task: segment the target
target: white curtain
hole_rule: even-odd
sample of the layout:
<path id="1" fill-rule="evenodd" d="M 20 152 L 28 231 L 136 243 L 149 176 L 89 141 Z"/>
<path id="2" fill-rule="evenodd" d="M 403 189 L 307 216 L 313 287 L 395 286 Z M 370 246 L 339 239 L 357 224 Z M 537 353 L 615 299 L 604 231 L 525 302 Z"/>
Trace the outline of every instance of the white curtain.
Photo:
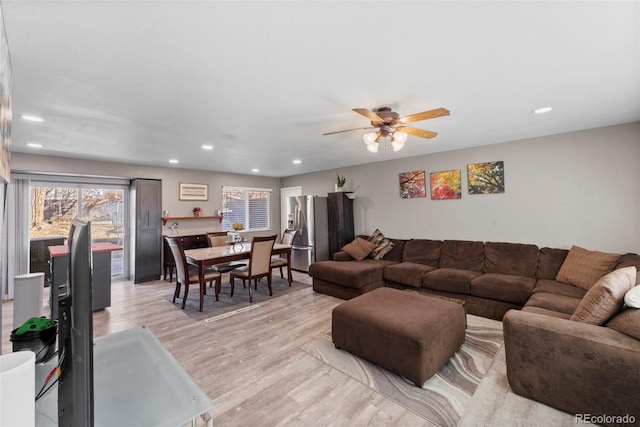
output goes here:
<path id="1" fill-rule="evenodd" d="M 7 246 L 8 248 L 7 239 L 7 225 L 6 220 L 7 208 L 6 189 L 7 185 L 0 178 L 0 255 L 0 300 L 4 299 L 8 289 L 7 282 Z M 1 303 L 0 306 L 0 327 L 2 323 L 1 320 Z"/>
<path id="2" fill-rule="evenodd" d="M 14 289 L 14 276 L 29 273 L 29 242 L 30 198 L 29 181 L 24 179 L 12 179 L 7 189 L 6 202 L 6 217 L 4 222 L 5 228 L 3 235 L 7 236 L 6 257 L 7 261 L 6 276 L 7 289 L 3 295 L 3 299 L 13 299 Z"/>

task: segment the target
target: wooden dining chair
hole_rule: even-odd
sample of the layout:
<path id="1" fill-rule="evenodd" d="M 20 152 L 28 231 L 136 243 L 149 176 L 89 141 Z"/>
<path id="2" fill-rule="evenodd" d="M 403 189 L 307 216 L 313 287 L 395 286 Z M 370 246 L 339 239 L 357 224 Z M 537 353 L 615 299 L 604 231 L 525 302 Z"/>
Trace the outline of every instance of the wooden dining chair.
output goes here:
<path id="1" fill-rule="evenodd" d="M 238 278 L 244 281 L 249 280 L 249 299 L 252 304 L 251 281 L 252 279 L 257 290 L 258 279 L 266 276 L 268 281 L 269 296 L 272 296 L 271 261 L 271 255 L 277 235 L 272 236 L 256 237 L 252 238 L 252 244 L 250 253 L 248 266 L 241 267 L 230 271 L 231 289 L 231 296 L 233 296 L 234 288 L 234 279 Z"/>
<path id="2" fill-rule="evenodd" d="M 165 238 L 174 258 L 176 266 L 176 286 L 172 302 L 175 303 L 176 299 L 180 297 L 181 284 L 185 286 L 185 289 L 182 304 L 182 309 L 184 309 L 188 295 L 189 284 L 198 284 L 200 293 L 200 300 L 204 299 L 204 292 L 200 286 L 199 274 L 197 268 L 188 264 L 187 263 L 182 243 L 178 238 L 166 237 Z M 218 293 L 220 286 L 221 275 L 218 271 L 207 269 L 204 277 L 205 283 L 210 281 L 210 285 L 216 282 L 215 292 L 216 302 L 218 299 Z"/>
<path id="3" fill-rule="evenodd" d="M 283 267 L 287 267 L 290 265 L 289 258 L 281 256 L 273 256 L 271 260 L 271 266 L 272 270 L 279 267 L 281 278 L 284 278 L 283 271 Z M 298 230 L 292 230 L 288 229 L 284 231 L 281 241 L 282 244 L 288 245 L 292 245 Z M 288 283 L 290 287 L 292 284 L 292 275 L 290 270 L 288 267 Z"/>

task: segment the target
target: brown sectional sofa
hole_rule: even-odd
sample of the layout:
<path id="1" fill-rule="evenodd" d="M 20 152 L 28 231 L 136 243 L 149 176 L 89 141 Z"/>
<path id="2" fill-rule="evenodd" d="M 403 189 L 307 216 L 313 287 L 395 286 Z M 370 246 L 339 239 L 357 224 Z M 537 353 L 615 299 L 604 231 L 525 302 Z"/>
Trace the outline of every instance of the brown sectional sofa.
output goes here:
<path id="1" fill-rule="evenodd" d="M 640 400 L 636 397 L 640 386 L 640 345 L 639 308 L 636 312 L 629 336 L 629 328 L 623 333 L 608 324 L 598 326 L 569 320 L 587 292 L 582 288 L 555 280 L 570 250 L 515 243 L 414 239 L 410 240 L 390 239 L 394 244 L 393 249 L 380 260 L 369 259 L 356 261 L 343 251 L 334 254 L 333 260 L 314 263 L 310 267 L 314 291 L 348 299 L 383 286 L 406 289 L 463 300 L 468 313 L 503 321 L 508 380 L 514 392 L 570 413 L 578 414 L 635 416 L 635 423 L 640 422 Z M 618 257 L 615 269 L 632 266 L 638 270 L 636 284 L 640 284 L 640 255 L 628 253 Z M 608 418 L 602 424 L 616 424 L 616 418 Z"/>
<path id="2" fill-rule="evenodd" d="M 393 249 L 380 260 L 366 259 L 362 261 L 356 261 L 343 251 L 337 252 L 332 260 L 312 264 L 308 273 L 313 277 L 313 290 L 341 298 L 348 299 L 382 286 L 404 289 L 414 289 L 427 294 L 432 294 L 465 300 L 468 313 L 500 320 L 509 309 L 520 309 L 526 305 L 541 308 L 562 308 L 559 312 L 571 314 L 584 293 L 580 288 L 555 281 L 556 276 L 569 250 L 548 248 L 539 249 L 536 245 L 498 242 L 414 239 L 408 240 L 390 239 L 394 244 Z M 640 266 L 640 255 L 637 262 Z"/>

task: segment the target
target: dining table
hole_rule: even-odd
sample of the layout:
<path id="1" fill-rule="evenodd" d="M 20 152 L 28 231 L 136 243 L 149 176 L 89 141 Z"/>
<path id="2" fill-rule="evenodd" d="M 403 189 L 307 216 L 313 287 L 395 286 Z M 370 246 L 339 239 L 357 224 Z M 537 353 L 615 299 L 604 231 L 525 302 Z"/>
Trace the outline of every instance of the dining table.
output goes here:
<path id="1" fill-rule="evenodd" d="M 204 296 L 206 291 L 205 274 L 205 270 L 209 266 L 247 259 L 250 257 L 251 249 L 251 242 L 238 242 L 224 246 L 217 246 L 184 250 L 187 263 L 198 267 L 200 290 L 200 300 L 199 311 L 202 312 L 204 304 Z M 285 255 L 287 260 L 287 265 L 289 284 L 292 280 L 291 265 L 291 245 L 275 243 L 272 251 L 272 255 Z"/>

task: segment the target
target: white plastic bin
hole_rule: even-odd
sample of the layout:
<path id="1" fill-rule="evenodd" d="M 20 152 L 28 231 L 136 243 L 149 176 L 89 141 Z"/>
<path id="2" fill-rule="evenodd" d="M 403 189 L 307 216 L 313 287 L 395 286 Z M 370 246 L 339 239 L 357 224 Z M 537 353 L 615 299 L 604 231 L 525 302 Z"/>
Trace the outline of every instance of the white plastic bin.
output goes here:
<path id="1" fill-rule="evenodd" d="M 13 323 L 13 329 L 19 328 L 29 319 L 33 317 L 39 317 L 42 315 L 43 303 L 44 279 L 44 274 L 43 272 L 18 275 L 14 277 L 14 300 Z"/>

